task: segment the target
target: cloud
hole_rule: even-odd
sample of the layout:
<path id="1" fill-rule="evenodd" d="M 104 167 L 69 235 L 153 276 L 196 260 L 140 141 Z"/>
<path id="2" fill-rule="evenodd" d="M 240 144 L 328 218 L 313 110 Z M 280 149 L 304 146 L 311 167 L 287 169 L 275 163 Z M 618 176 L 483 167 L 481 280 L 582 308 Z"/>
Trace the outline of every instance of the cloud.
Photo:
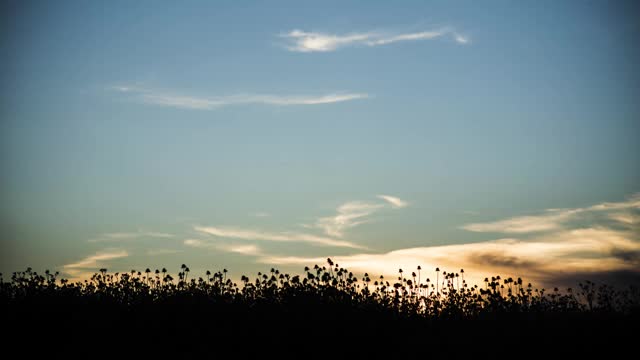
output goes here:
<path id="1" fill-rule="evenodd" d="M 582 215 L 614 211 L 616 212 L 609 215 L 610 218 L 622 222 L 633 223 L 634 215 L 620 213 L 621 210 L 640 209 L 640 194 L 635 194 L 625 201 L 617 202 L 607 202 L 598 204 L 584 208 L 566 209 L 547 209 L 544 214 L 539 215 L 514 217 L 493 222 L 479 223 L 473 223 L 462 226 L 462 229 L 477 232 L 516 233 L 531 233 L 557 230 L 562 228 L 568 222 Z"/>
<path id="2" fill-rule="evenodd" d="M 352 44 L 365 43 L 371 38 L 372 34 L 351 34 L 339 36 L 312 32 L 306 32 L 299 30 L 293 30 L 280 36 L 291 41 L 293 43 L 286 48 L 292 51 L 303 52 L 332 51 L 336 50 L 338 47 L 347 46 Z"/>
<path id="3" fill-rule="evenodd" d="M 82 259 L 74 263 L 63 265 L 63 274 L 67 275 L 69 281 L 80 281 L 88 279 L 100 268 L 106 267 L 106 263 L 113 260 L 130 256 L 126 250 L 118 249 L 104 249 Z"/>
<path id="4" fill-rule="evenodd" d="M 358 249 L 365 249 L 366 247 L 341 239 L 344 235 L 345 230 L 352 228 L 370 221 L 369 216 L 387 205 L 397 209 L 409 205 L 404 201 L 396 197 L 385 195 L 377 196 L 385 201 L 385 203 L 376 203 L 360 201 L 349 201 L 337 207 L 337 215 L 318 218 L 313 225 L 301 225 L 307 228 L 320 229 L 328 236 L 321 236 L 307 233 L 293 232 L 271 232 L 253 229 L 215 226 L 199 226 L 193 227 L 196 231 L 221 238 L 260 241 L 285 242 L 300 242 L 314 245 Z M 186 239 L 185 245 L 196 247 L 207 247 L 234 252 L 242 252 L 219 248 L 218 244 L 213 244 L 194 239 Z M 254 213 L 253 216 L 269 216 L 265 213 Z M 242 250 L 248 248 L 235 248 Z"/>
<path id="5" fill-rule="evenodd" d="M 413 247 L 383 253 L 357 253 L 357 254 L 332 256 L 329 253 L 320 257 L 263 255 L 257 261 L 276 265 L 303 265 L 323 264 L 328 256 L 342 267 L 345 267 L 352 271 L 398 276 L 398 267 L 405 270 L 405 276 L 420 265 L 423 269 L 423 277 L 435 278 L 434 268 L 439 267 L 442 271 L 458 272 L 462 267 L 465 271 L 465 277 L 472 284 L 482 285 L 484 278 L 496 275 L 524 278 L 525 280 L 549 286 L 565 285 L 576 286 L 576 282 L 590 279 L 609 279 L 611 282 L 620 282 L 615 277 L 617 274 L 625 274 L 625 279 L 640 280 L 640 233 L 635 226 L 620 226 L 610 221 L 613 219 L 623 225 L 635 222 L 639 206 L 637 194 L 622 202 L 607 202 L 583 208 L 547 210 L 544 214 L 535 216 L 520 216 L 490 223 L 467 225 L 470 231 L 494 231 L 511 233 L 514 237 L 489 240 L 475 243 L 444 245 L 443 246 Z"/>
<path id="6" fill-rule="evenodd" d="M 337 213 L 335 216 L 319 218 L 312 227 L 322 229 L 327 235 L 335 237 L 342 237 L 345 230 L 365 223 L 369 221 L 367 217 L 384 206 L 382 204 L 362 202 L 360 201 L 352 201 L 340 205 L 337 209 Z"/>
<path id="7" fill-rule="evenodd" d="M 262 251 L 257 245 L 253 244 L 218 244 L 212 243 L 197 239 L 186 239 L 184 242 L 185 245 L 191 247 L 204 249 L 224 251 L 227 252 L 236 253 L 249 256 L 258 256 L 262 255 Z"/>
<path id="8" fill-rule="evenodd" d="M 388 204 L 395 209 L 402 208 L 408 206 L 407 202 L 395 197 L 387 195 L 379 195 L 376 197 L 385 201 L 385 203 L 375 203 L 360 201 L 353 201 L 347 202 L 341 205 L 336 209 L 337 214 L 329 217 L 321 217 L 312 225 L 303 225 L 308 228 L 316 228 L 320 229 L 326 234 L 333 237 L 340 237 L 344 236 L 344 232 L 349 229 L 366 223 L 370 221 L 369 216 L 383 208 Z"/>
<path id="9" fill-rule="evenodd" d="M 434 269 L 439 266 L 442 271 L 458 272 L 462 267 L 465 271 L 465 278 L 472 284 L 481 284 L 484 277 L 495 275 L 518 277 L 522 277 L 530 281 L 553 285 L 558 279 L 579 273 L 584 275 L 623 271 L 640 273 L 639 253 L 640 247 L 637 236 L 629 232 L 600 228 L 585 229 L 565 231 L 548 236 L 544 236 L 530 240 L 502 239 L 475 243 L 401 249 L 379 254 L 362 253 L 344 256 L 330 256 L 334 262 L 352 271 L 393 276 L 398 276 L 398 269 L 403 268 L 407 274 L 420 266 L 424 269 L 423 278 L 428 277 L 432 279 L 436 277 Z M 279 265 L 304 265 L 323 264 L 327 257 L 263 256 L 258 262 Z"/>
<path id="10" fill-rule="evenodd" d="M 429 31 L 414 33 L 403 34 L 391 36 L 383 37 L 376 39 L 368 41 L 366 44 L 370 46 L 374 46 L 390 44 L 396 42 L 404 41 L 427 40 L 436 38 L 446 34 L 446 30 L 440 30 L 436 31 Z"/>
<path id="11" fill-rule="evenodd" d="M 363 249 L 363 246 L 348 241 L 302 233 L 284 232 L 274 233 L 257 230 L 236 228 L 204 226 L 196 226 L 194 229 L 199 232 L 221 238 L 262 241 L 285 242 L 302 242 L 316 245 L 325 246 L 342 247 L 358 249 Z"/>
<path id="12" fill-rule="evenodd" d="M 118 241 L 130 240 L 142 238 L 172 238 L 174 235 L 167 233 L 156 232 L 140 231 L 135 232 L 126 232 L 110 233 L 106 233 L 101 235 L 97 238 L 90 239 L 87 241 L 93 243 L 97 242 Z"/>
<path id="13" fill-rule="evenodd" d="M 262 218 L 263 217 L 267 217 L 272 216 L 269 213 L 265 212 L 255 212 L 250 214 L 251 216 L 256 217 Z"/>
<path id="14" fill-rule="evenodd" d="M 205 248 L 216 249 L 215 245 L 205 241 L 197 239 L 185 239 L 183 243 L 188 246 L 198 248 Z"/>
<path id="15" fill-rule="evenodd" d="M 466 44 L 470 43 L 470 39 L 467 37 L 457 33 L 454 33 L 454 39 L 457 43 L 462 44 Z"/>
<path id="16" fill-rule="evenodd" d="M 636 209 L 640 209 L 640 193 L 636 193 L 628 198 L 626 201 L 618 202 L 606 202 L 594 205 L 587 208 L 584 210 L 591 211 L 606 211 L 617 210 Z"/>
<path id="17" fill-rule="evenodd" d="M 617 213 L 613 213 L 609 214 L 609 218 L 613 220 L 626 225 L 630 225 L 639 224 L 640 222 L 640 216 L 637 215 L 629 212 L 615 212 Z"/>
<path id="18" fill-rule="evenodd" d="M 475 223 L 464 225 L 462 228 L 469 231 L 478 232 L 520 233 L 526 233 L 560 229 L 561 223 L 570 219 L 574 212 L 564 211 L 555 213 L 537 216 L 527 216 L 515 217 L 500 221 L 484 223 Z"/>
<path id="19" fill-rule="evenodd" d="M 106 250 L 100 251 L 77 262 L 65 265 L 64 264 L 64 269 L 93 268 L 99 267 L 101 263 L 111 260 L 119 258 L 127 257 L 129 254 L 124 250 L 117 250 L 114 249 L 110 250 Z"/>
<path id="20" fill-rule="evenodd" d="M 429 40 L 449 35 L 459 44 L 466 44 L 469 42 L 468 38 L 461 35 L 449 28 L 443 28 L 434 30 L 411 33 L 405 33 L 395 34 L 375 32 L 353 33 L 341 35 L 331 34 L 316 32 L 308 32 L 296 29 L 280 36 L 288 41 L 287 49 L 296 52 L 326 52 L 335 51 L 341 48 L 351 46 L 377 46 L 386 45 L 398 42 Z"/>
<path id="21" fill-rule="evenodd" d="M 234 245 L 228 244 L 221 246 L 221 249 L 228 252 L 236 253 L 244 255 L 248 255 L 255 256 L 261 255 L 261 249 L 256 245 L 251 244 L 247 245 Z"/>
<path id="22" fill-rule="evenodd" d="M 400 199 L 400 198 L 388 195 L 378 195 L 377 197 L 384 200 L 390 204 L 393 208 L 403 208 L 408 206 L 407 202 Z"/>
<path id="23" fill-rule="evenodd" d="M 282 95 L 260 94 L 243 94 L 203 97 L 185 95 L 131 86 L 117 86 L 110 88 L 113 90 L 134 95 L 136 99 L 144 103 L 161 106 L 198 110 L 214 110 L 225 106 L 238 105 L 258 104 L 280 106 L 309 105 L 316 105 L 336 103 L 362 99 L 366 99 L 370 96 L 365 93 L 332 93 L 312 96 L 310 95 Z"/>

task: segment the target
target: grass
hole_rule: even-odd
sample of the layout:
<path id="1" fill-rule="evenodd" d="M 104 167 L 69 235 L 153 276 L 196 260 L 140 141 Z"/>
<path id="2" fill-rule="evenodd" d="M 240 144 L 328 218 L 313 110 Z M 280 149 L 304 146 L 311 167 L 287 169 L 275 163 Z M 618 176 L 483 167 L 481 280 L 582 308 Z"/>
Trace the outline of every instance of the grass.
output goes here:
<path id="1" fill-rule="evenodd" d="M 63 352 L 65 343 L 88 348 L 137 344 L 145 351 L 220 354 L 219 343 L 246 344 L 241 351 L 261 353 L 291 344 L 305 345 L 307 349 L 346 348 L 362 351 L 376 349 L 375 354 L 427 347 L 434 353 L 452 346 L 491 346 L 496 343 L 551 345 L 580 343 L 617 344 L 616 350 L 632 343 L 623 341 L 638 331 L 640 291 L 636 288 L 617 289 L 587 281 L 575 289 L 537 289 L 520 279 L 491 277 L 479 285 L 466 284 L 463 270 L 456 272 L 437 271 L 436 282 L 421 278 L 421 267 L 406 273 L 400 269 L 396 281 L 364 274 L 360 278 L 328 259 L 328 265 L 305 268 L 303 275 L 289 275 L 274 269 L 253 279 L 242 275 L 240 283 L 232 282 L 226 270 L 194 277 L 187 266 L 183 264 L 176 280 L 165 269 L 111 273 L 103 269 L 85 281 L 72 283 L 48 271 L 40 275 L 31 269 L 13 274 L 8 282 L 0 278 L 0 301 L 5 327 L 12 341 L 21 341 L 21 334 L 37 331 L 47 335 L 39 340 L 50 345 L 52 352 Z"/>

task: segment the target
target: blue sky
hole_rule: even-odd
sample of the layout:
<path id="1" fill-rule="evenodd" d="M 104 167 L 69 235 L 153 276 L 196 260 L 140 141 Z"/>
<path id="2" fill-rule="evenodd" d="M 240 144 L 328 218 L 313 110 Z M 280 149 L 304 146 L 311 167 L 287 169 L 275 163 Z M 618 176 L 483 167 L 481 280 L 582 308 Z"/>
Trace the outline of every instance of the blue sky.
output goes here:
<path id="1" fill-rule="evenodd" d="M 570 255 L 554 252 L 554 260 L 531 269 L 522 247 L 561 241 L 590 253 L 567 272 L 624 271 L 638 267 L 638 193 L 640 189 L 640 104 L 640 89 L 637 4 L 545 1 L 515 6 L 508 2 L 217 2 L 6 2 L 2 3 L 0 41 L 0 102 L 1 174 L 0 271 L 6 273 L 28 267 L 57 269 L 74 278 L 103 266 L 113 270 L 165 266 L 171 270 L 186 262 L 194 270 L 229 268 L 236 273 L 253 273 L 275 265 L 298 271 L 306 261 L 338 256 L 358 270 L 427 262 L 476 266 L 477 271 L 529 272 L 540 279 Z M 616 258 L 617 250 L 637 255 Z M 489 262 L 497 257 L 515 261 Z M 432 256 L 447 253 L 447 260 Z"/>

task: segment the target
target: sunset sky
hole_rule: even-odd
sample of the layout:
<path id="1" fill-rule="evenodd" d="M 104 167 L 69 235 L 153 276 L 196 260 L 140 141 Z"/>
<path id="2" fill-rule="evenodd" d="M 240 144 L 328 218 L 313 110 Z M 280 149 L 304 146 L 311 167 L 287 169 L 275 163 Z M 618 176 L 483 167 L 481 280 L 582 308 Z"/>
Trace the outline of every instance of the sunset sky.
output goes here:
<path id="1" fill-rule="evenodd" d="M 113 271 L 164 267 L 175 273 L 183 262 L 197 275 L 226 268 L 237 278 L 275 267 L 294 273 L 330 258 L 354 271 L 393 275 L 399 268 L 456 271 L 464 267 L 466 276 L 473 281 L 497 274 L 520 276 L 542 284 L 568 284 L 586 278 L 640 281 L 640 27 L 638 2 L 570 1 L 501 2 L 209 1 L 163 2 L 129 1 L 3 1 L 0 5 L 0 272 L 6 274 L 27 268 L 59 270 L 65 277 L 80 279 L 103 267 Z"/>

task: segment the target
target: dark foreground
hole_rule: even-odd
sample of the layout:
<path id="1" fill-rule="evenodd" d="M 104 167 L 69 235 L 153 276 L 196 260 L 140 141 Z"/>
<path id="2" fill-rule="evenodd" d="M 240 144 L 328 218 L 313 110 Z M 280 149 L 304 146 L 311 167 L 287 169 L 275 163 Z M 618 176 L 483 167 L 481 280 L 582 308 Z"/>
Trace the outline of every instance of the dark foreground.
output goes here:
<path id="1" fill-rule="evenodd" d="M 31 354 L 60 354 L 74 357 L 100 355 L 133 355 L 201 354 L 208 358 L 242 358 L 252 355 L 270 355 L 300 357 L 327 355 L 341 358 L 347 354 L 358 356 L 407 355 L 424 358 L 436 354 L 502 357 L 561 354 L 593 354 L 599 350 L 611 355 L 635 348 L 640 318 L 638 293 L 632 289 L 620 291 L 587 283 L 575 290 L 543 292 L 524 285 L 521 280 L 491 278 L 481 287 L 469 286 L 453 274 L 444 274 L 436 292 L 427 280 L 420 282 L 413 276 L 401 277 L 392 285 L 384 279 L 359 278 L 330 263 L 329 267 L 309 269 L 304 277 L 280 274 L 276 269 L 253 280 L 243 277 L 239 285 L 226 278 L 226 271 L 208 275 L 202 279 L 189 279 L 188 269 L 184 265 L 177 282 L 164 272 L 113 274 L 102 271 L 90 281 L 72 284 L 57 279 L 51 274 L 39 275 L 32 272 L 17 273 L 0 288 L 4 346 L 19 349 L 20 358 Z"/>

